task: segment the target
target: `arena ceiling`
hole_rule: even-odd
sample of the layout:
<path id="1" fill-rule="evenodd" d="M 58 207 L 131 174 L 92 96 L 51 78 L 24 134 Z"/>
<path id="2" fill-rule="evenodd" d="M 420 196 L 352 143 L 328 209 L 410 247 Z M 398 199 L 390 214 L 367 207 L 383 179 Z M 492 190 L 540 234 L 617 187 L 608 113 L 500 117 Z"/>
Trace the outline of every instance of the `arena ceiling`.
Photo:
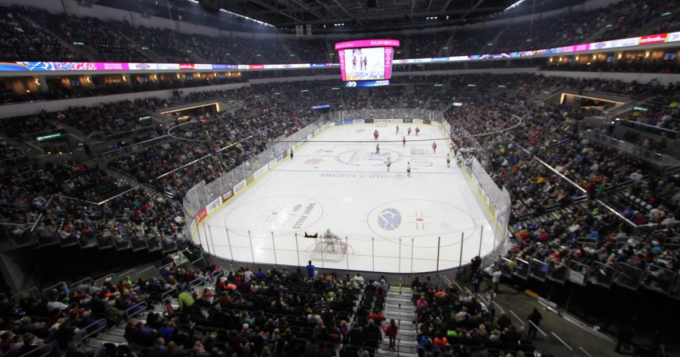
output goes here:
<path id="1" fill-rule="evenodd" d="M 338 26 L 337 24 L 348 27 L 370 28 L 387 25 L 432 24 L 455 23 L 465 21 L 477 17 L 494 14 L 502 11 L 520 0 L 199 0 L 204 7 L 215 9 L 223 9 L 264 22 L 280 28 L 292 27 L 296 25 L 315 25 Z"/>

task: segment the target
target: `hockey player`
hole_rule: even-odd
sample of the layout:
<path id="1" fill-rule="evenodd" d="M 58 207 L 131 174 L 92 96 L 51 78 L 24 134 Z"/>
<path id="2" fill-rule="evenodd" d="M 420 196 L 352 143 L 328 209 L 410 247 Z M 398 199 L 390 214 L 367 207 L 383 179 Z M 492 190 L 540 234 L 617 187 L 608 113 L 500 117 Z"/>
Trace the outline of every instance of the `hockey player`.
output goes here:
<path id="1" fill-rule="evenodd" d="M 446 161 L 447 163 L 447 168 L 450 168 L 450 163 L 451 159 L 450 158 L 450 154 L 447 153 Z"/>
<path id="2" fill-rule="evenodd" d="M 376 129 L 373 134 L 374 135 L 374 139 L 377 140 L 378 140 L 379 134 L 378 130 Z"/>
<path id="3" fill-rule="evenodd" d="M 420 131 L 419 127 L 417 126 L 416 125 L 415 132 L 415 133 L 417 137 Z"/>
<path id="4" fill-rule="evenodd" d="M 410 137 L 411 132 L 411 128 L 409 127 L 407 131 L 407 133 Z"/>
<path id="5" fill-rule="evenodd" d="M 433 142 L 432 146 L 434 154 L 435 152 L 436 154 L 436 150 L 437 146 L 436 142 Z"/>
<path id="6" fill-rule="evenodd" d="M 387 169 L 388 173 L 390 171 L 391 163 L 391 158 L 392 157 L 388 156 L 386 164 L 387 165 Z"/>
<path id="7" fill-rule="evenodd" d="M 406 141 L 405 136 L 403 136 L 403 141 L 402 139 L 403 143 L 403 147 L 405 147 Z"/>
<path id="8" fill-rule="evenodd" d="M 411 177 L 411 166 L 409 161 L 407 164 L 407 176 L 410 177 Z"/>
<path id="9" fill-rule="evenodd" d="M 378 142 L 376 145 L 376 154 L 379 154 L 380 153 L 379 144 Z"/>
<path id="10" fill-rule="evenodd" d="M 397 124 L 396 129 L 396 133 L 394 134 L 398 134 L 399 132 L 399 127 Z"/>

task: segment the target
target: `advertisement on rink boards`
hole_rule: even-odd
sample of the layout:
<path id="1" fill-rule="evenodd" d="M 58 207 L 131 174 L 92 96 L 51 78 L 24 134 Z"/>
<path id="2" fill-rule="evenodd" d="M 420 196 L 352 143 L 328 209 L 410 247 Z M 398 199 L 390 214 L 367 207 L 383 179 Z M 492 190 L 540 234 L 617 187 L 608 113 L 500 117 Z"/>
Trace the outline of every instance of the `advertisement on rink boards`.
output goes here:
<path id="1" fill-rule="evenodd" d="M 207 214 L 209 214 L 218 208 L 222 203 L 222 197 L 218 197 L 210 203 L 206 207 Z"/>
<path id="2" fill-rule="evenodd" d="M 229 189 L 228 191 L 221 195 L 223 196 L 221 197 L 223 202 L 227 202 L 232 196 L 233 198 L 234 193 L 233 189 Z"/>
<path id="3" fill-rule="evenodd" d="M 242 190 L 242 189 L 246 187 L 246 180 L 244 180 L 240 182 L 233 188 L 235 194 Z"/>

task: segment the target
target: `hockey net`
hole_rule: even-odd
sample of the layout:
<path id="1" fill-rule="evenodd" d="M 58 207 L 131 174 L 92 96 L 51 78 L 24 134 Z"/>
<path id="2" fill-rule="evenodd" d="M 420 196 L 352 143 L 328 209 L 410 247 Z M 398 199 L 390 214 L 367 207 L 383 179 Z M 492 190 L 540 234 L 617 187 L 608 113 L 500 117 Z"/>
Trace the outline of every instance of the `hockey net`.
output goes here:
<path id="1" fill-rule="evenodd" d="M 317 238 L 311 258 L 313 260 L 320 260 L 334 262 L 339 262 L 344 260 L 347 252 L 347 248 L 345 243 L 339 238 Z"/>
<path id="2" fill-rule="evenodd" d="M 376 125 L 378 127 L 385 127 L 388 125 L 384 122 L 377 122 Z"/>

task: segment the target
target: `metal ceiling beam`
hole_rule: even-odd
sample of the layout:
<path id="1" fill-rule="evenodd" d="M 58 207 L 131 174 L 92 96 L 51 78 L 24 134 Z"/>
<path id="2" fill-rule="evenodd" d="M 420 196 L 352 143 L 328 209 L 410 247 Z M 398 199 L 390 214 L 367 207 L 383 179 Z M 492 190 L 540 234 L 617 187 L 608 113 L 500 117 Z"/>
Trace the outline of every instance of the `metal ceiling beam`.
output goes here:
<path id="1" fill-rule="evenodd" d="M 365 21 L 382 20 L 386 20 L 403 19 L 404 13 L 402 12 L 394 12 L 388 13 L 384 12 L 368 13 L 366 15 Z M 471 13 L 478 12 L 491 12 L 502 11 L 506 7 L 499 6 L 489 8 L 477 8 L 471 11 Z M 438 16 L 455 15 L 460 15 L 470 11 L 470 9 L 456 9 L 439 14 Z M 325 24 L 324 20 L 314 20 L 312 21 L 304 21 L 305 24 Z M 348 22 L 352 20 L 359 21 L 354 18 L 347 18 L 334 20 L 336 22 Z M 414 11 L 413 17 L 429 16 L 432 14 L 424 13 L 415 13 Z M 282 23 L 276 25 L 278 26 L 288 26 L 296 24 L 288 21 L 288 23 Z"/>
<path id="2" fill-rule="evenodd" d="M 351 19 L 352 20 L 358 23 L 361 23 L 358 19 L 341 4 L 338 0 L 334 0 L 334 1 Z"/>
<path id="3" fill-rule="evenodd" d="M 264 7 L 284 16 L 285 16 L 293 20 L 297 23 L 303 21 L 296 17 L 286 13 L 275 7 L 263 2 L 259 0 L 249 0 L 249 1 L 258 5 Z M 249 15 L 245 14 L 243 15 L 247 16 Z"/>
<path id="4" fill-rule="evenodd" d="M 452 1 L 453 0 L 447 0 L 444 6 L 440 11 L 440 13 L 441 13 L 445 12 L 448 7 Z"/>
<path id="5" fill-rule="evenodd" d="M 297 0 L 293 0 L 291 1 L 304 9 L 313 15 L 320 19 L 325 20 L 323 21 L 328 21 L 328 19 L 324 16 L 309 8 L 303 4 L 298 2 Z"/>
<path id="6" fill-rule="evenodd" d="M 461 19 L 464 19 L 473 11 L 486 0 L 480 0 L 462 16 Z"/>
<path id="7" fill-rule="evenodd" d="M 340 18 L 340 16 L 334 11 L 318 0 L 314 0 L 317 1 L 315 2 L 323 6 L 323 8 L 324 8 L 330 12 L 336 17 L 334 18 Z"/>

